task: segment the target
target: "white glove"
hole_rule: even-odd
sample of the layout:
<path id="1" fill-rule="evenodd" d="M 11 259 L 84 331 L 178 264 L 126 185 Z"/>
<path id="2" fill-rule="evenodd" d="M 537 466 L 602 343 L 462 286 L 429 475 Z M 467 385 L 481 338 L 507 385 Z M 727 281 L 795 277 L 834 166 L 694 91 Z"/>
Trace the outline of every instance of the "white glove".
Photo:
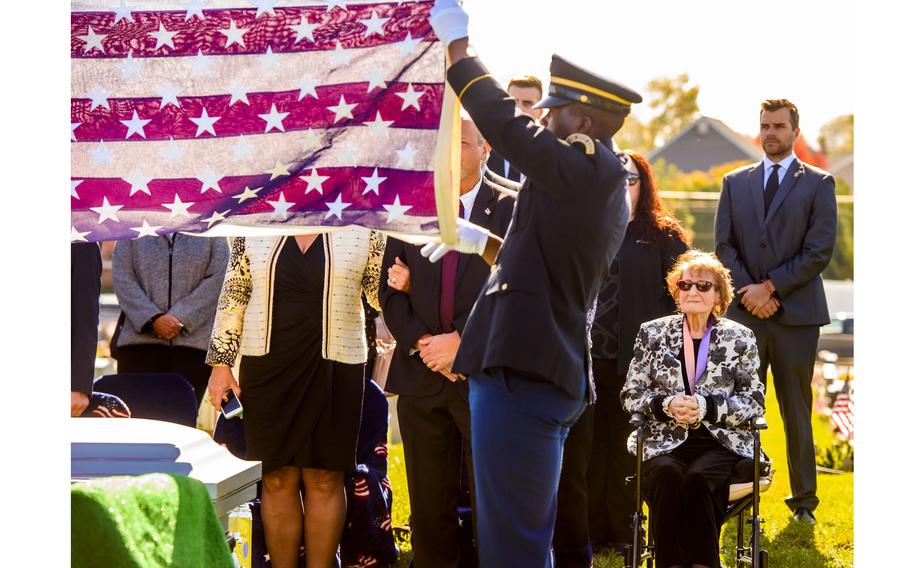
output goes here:
<path id="1" fill-rule="evenodd" d="M 468 37 L 468 15 L 461 6 L 459 0 L 436 0 L 430 11 L 429 21 L 435 33 L 442 43 L 447 47 L 454 41 L 463 38 Z"/>
<path id="2" fill-rule="evenodd" d="M 479 226 L 473 224 L 459 217 L 457 231 L 457 242 L 453 245 L 446 245 L 440 240 L 426 244 L 421 250 L 421 254 L 432 262 L 436 262 L 440 259 L 447 253 L 453 250 L 467 254 L 477 254 L 482 255 L 485 250 L 489 235 L 489 231 Z"/>

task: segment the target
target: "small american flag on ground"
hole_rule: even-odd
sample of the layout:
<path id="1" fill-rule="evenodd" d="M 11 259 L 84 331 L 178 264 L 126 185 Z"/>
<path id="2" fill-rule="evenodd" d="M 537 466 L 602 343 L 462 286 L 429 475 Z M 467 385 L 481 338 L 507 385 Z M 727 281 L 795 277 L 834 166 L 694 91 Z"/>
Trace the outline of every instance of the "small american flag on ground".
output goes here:
<path id="1" fill-rule="evenodd" d="M 258 234 L 254 231 L 293 232 L 292 226 L 338 227 L 353 224 L 397 233 L 416 234 L 438 231 L 433 170 L 435 149 L 444 89 L 444 54 L 428 23 L 431 2 L 321 2 L 258 0 L 104 2 L 76 0 L 71 7 L 71 165 L 72 241 L 93 241 L 123 239 L 181 231 L 214 234 Z"/>
<path id="2" fill-rule="evenodd" d="M 854 431 L 854 405 L 851 393 L 842 392 L 838 394 L 832 408 L 831 419 L 838 431 L 848 440 L 852 440 Z"/>

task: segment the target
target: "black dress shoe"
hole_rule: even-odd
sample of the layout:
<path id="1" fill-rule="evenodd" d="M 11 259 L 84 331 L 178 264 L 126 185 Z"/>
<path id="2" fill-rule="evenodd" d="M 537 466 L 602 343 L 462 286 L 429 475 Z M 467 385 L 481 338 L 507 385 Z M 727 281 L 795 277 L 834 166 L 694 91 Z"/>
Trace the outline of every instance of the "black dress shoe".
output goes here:
<path id="1" fill-rule="evenodd" d="M 816 524 L 816 519 L 812 511 L 807 508 L 797 508 L 792 518 L 797 521 L 804 521 L 810 524 Z"/>

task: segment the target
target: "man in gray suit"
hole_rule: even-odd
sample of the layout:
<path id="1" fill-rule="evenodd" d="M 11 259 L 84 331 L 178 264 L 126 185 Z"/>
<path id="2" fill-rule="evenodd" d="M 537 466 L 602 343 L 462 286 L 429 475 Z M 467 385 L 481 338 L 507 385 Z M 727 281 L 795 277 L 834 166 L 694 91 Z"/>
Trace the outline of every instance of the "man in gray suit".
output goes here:
<path id="1" fill-rule="evenodd" d="M 833 253 L 837 227 L 837 214 L 834 179 L 830 174 L 800 161 L 793 152 L 793 144 L 799 134 L 799 114 L 795 105 L 784 98 L 762 102 L 760 117 L 760 137 L 765 156 L 762 162 L 737 169 L 725 176 L 715 221 L 716 255 L 732 272 L 738 302 L 728 316 L 752 329 L 757 339 L 761 363 L 759 373 L 764 379 L 770 363 L 785 430 L 791 492 L 787 500 L 795 519 L 815 523 L 813 512 L 818 504 L 811 419 L 812 394 L 811 383 L 820 327 L 830 321 L 821 275 Z"/>

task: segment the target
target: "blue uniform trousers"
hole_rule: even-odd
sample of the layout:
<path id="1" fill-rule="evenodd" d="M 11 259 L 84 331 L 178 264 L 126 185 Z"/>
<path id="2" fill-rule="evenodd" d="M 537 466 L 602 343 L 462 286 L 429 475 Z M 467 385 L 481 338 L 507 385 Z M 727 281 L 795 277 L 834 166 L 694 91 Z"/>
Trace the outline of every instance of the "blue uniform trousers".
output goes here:
<path id="1" fill-rule="evenodd" d="M 496 368 L 470 377 L 471 424 L 477 509 L 475 513 L 480 568 L 550 568 L 552 564 L 551 546 L 556 516 L 556 498 L 562 459 L 563 446 L 570 428 L 586 408 L 586 398 L 576 399 L 552 383 L 528 377 L 510 370 Z"/>

